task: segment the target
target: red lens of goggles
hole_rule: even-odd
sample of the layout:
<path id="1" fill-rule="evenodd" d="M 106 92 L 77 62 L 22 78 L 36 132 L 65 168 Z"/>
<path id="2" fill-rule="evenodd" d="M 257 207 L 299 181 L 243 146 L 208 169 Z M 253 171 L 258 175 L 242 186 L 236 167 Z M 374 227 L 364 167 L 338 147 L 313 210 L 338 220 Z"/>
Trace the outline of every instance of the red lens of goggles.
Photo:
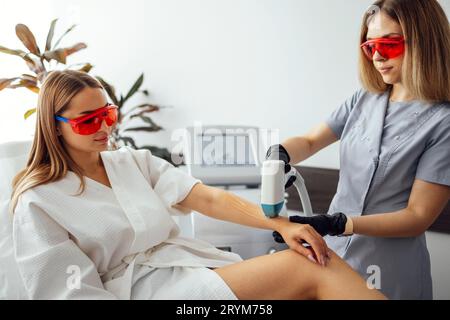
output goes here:
<path id="1" fill-rule="evenodd" d="M 383 58 L 388 59 L 392 59 L 396 58 L 400 56 L 404 53 L 405 49 L 405 41 L 403 37 L 398 38 L 382 38 L 370 40 L 362 44 L 361 47 L 363 51 L 369 60 L 373 60 L 373 57 L 377 51 Z"/>
<path id="2" fill-rule="evenodd" d="M 97 110 L 91 113 L 86 115 L 69 121 L 74 132 L 81 135 L 90 135 L 95 133 L 99 131 L 101 127 L 103 121 L 105 121 L 108 126 L 112 126 L 117 122 L 118 116 L 118 107 L 114 105 L 108 104 L 108 105 Z"/>

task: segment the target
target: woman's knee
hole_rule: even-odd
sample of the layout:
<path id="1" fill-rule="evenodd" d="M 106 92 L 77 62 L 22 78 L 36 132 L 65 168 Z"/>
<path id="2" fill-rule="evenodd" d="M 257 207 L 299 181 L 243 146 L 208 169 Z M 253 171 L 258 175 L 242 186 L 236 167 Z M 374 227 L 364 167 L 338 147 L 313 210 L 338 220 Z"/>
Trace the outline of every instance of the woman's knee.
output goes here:
<path id="1" fill-rule="evenodd" d="M 303 296 L 307 291 L 307 296 L 311 299 L 315 299 L 318 288 L 320 281 L 320 274 L 324 272 L 324 267 L 318 264 L 311 261 L 307 258 L 293 250 L 286 250 L 278 253 L 283 256 L 282 257 L 279 262 L 283 267 L 284 272 L 288 273 L 293 285 L 298 282 L 298 287 L 302 292 Z"/>

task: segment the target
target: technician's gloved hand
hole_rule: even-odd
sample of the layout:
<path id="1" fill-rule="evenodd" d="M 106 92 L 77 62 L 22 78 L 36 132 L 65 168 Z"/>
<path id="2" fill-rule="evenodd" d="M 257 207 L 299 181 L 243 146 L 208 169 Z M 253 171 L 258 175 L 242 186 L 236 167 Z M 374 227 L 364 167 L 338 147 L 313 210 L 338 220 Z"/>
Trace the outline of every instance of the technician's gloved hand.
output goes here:
<path id="1" fill-rule="evenodd" d="M 290 157 L 287 151 L 281 144 L 277 144 L 270 147 L 266 155 L 266 160 L 280 160 L 284 162 L 285 164 L 285 172 L 286 174 L 291 171 L 290 158 Z M 285 185 L 285 189 L 287 189 L 292 186 L 296 179 L 296 178 L 297 177 L 293 176 L 288 179 L 288 180 Z"/>
<path id="2" fill-rule="evenodd" d="M 330 257 L 330 252 L 324 239 L 309 225 L 302 225 L 294 223 L 283 217 L 274 218 L 277 222 L 277 226 L 276 230 L 279 231 L 280 237 L 286 239 L 286 243 L 291 249 L 304 256 L 310 260 L 325 267 Z M 305 242 L 309 246 L 302 246 Z"/>
<path id="3" fill-rule="evenodd" d="M 312 226 L 321 236 L 329 235 L 332 236 L 336 236 L 343 235 L 345 231 L 347 222 L 347 218 L 345 214 L 341 213 L 336 213 L 332 215 L 316 215 L 312 217 L 293 216 L 289 217 L 289 221 L 296 223 L 308 225 Z M 281 234 L 274 230 L 273 234 L 274 240 L 279 243 L 285 243 L 285 242 Z"/>

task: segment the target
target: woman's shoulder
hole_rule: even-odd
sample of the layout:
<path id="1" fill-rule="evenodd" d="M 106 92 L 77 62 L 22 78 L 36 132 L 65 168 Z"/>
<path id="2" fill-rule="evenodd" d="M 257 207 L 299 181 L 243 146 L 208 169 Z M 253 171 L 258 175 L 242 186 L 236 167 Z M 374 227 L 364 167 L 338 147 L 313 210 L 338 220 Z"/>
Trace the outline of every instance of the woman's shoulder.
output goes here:
<path id="1" fill-rule="evenodd" d="M 28 189 L 21 194 L 19 198 L 20 199 L 25 202 L 32 202 L 41 201 L 47 197 L 44 196 L 53 190 L 57 190 L 58 181 L 54 181 L 56 182 L 51 182 L 32 187 L 33 188 Z"/>
<path id="2" fill-rule="evenodd" d="M 377 93 L 378 92 L 373 92 L 368 90 L 363 87 L 359 87 L 353 94 L 350 98 L 353 102 L 354 103 L 355 103 L 369 99 L 377 99 L 383 97 L 387 94 L 389 94 L 389 92 L 388 91 Z"/>
<path id="3" fill-rule="evenodd" d="M 27 190 L 19 196 L 12 219 L 15 226 L 14 228 L 26 228 L 24 230 L 35 232 L 46 232 L 43 230 L 51 226 L 55 226 L 60 217 L 67 213 L 60 205 L 65 200 L 56 193 L 50 196 L 48 192 L 53 192 L 54 191 L 49 189 L 52 187 L 50 183 L 49 185 L 41 185 Z"/>
<path id="4" fill-rule="evenodd" d="M 371 92 L 364 88 L 360 87 L 354 92 L 352 96 L 349 97 L 343 106 L 354 112 L 361 112 L 362 109 L 367 109 L 367 105 L 375 106 L 381 97 L 382 97 L 387 93 L 377 93 Z"/>
<path id="5" fill-rule="evenodd" d="M 64 195 L 71 194 L 79 188 L 79 181 L 75 174 L 69 171 L 68 171 L 66 175 L 59 180 L 50 182 L 43 184 L 38 185 L 26 190 L 19 196 L 18 200 L 24 204 L 28 205 L 32 203 L 36 204 L 49 202 L 53 198 L 59 198 Z"/>
<path id="6" fill-rule="evenodd" d="M 390 90 L 388 88 L 386 91 L 380 92 L 369 91 L 369 90 L 363 87 L 362 87 L 358 89 L 355 94 L 361 99 L 363 98 L 368 99 L 378 99 L 385 98 L 390 94 Z"/>
<path id="7" fill-rule="evenodd" d="M 423 103 L 429 108 L 428 110 L 433 116 L 434 119 L 434 123 L 438 123 L 440 127 L 442 127 L 449 131 L 450 127 L 450 102 L 441 102 L 439 103 Z"/>
<path id="8" fill-rule="evenodd" d="M 437 104 L 437 106 L 440 106 L 440 112 L 442 115 L 442 116 L 446 118 L 446 121 L 450 121 L 450 102 L 448 101 Z"/>
<path id="9" fill-rule="evenodd" d="M 80 189 L 80 181 L 76 174 L 70 171 L 69 170 L 65 176 L 58 180 L 32 187 L 20 194 L 17 200 L 17 205 L 14 211 L 14 219 L 18 222 L 24 222 L 36 219 L 36 217 L 47 215 L 54 218 L 65 213 L 64 210 L 60 210 L 61 206 L 72 201 L 73 197 L 79 193 Z"/>
<path id="10" fill-rule="evenodd" d="M 39 210 L 45 203 L 45 199 L 41 196 L 40 192 L 44 186 L 37 186 L 27 190 L 20 195 L 17 200 L 17 204 L 14 210 L 14 218 L 15 222 L 23 223 L 29 220 L 33 215 L 34 211 Z"/>
<path id="11" fill-rule="evenodd" d="M 450 102 L 445 102 L 435 106 L 436 107 L 438 108 L 437 113 L 437 119 L 439 119 L 440 125 L 442 129 L 448 132 L 450 131 Z"/>

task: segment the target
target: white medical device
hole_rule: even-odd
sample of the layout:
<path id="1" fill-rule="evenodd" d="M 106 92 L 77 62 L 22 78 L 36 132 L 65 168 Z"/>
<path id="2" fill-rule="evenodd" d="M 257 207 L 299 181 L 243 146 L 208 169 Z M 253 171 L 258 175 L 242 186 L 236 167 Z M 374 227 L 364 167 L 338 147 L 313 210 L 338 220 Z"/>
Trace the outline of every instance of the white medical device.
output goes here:
<path id="1" fill-rule="evenodd" d="M 189 127 L 185 129 L 184 151 L 183 149 L 184 160 L 189 174 L 208 185 L 219 186 L 243 185 L 255 187 L 260 185 L 260 168 L 257 161 L 258 157 L 257 152 L 258 128 L 253 127 L 231 126 L 205 126 L 201 127 Z"/>
<path id="2" fill-rule="evenodd" d="M 229 191 L 253 203 L 259 203 L 261 194 L 259 187 L 261 180 L 261 171 L 258 159 L 263 159 L 268 146 L 262 145 L 265 138 L 260 136 L 266 132 L 258 128 L 245 126 L 209 126 L 205 127 L 190 127 L 185 130 L 185 136 L 183 148 L 185 166 L 180 167 L 194 177 L 199 179 L 206 184 L 225 188 Z M 276 243 L 272 236 L 272 231 L 247 227 L 229 222 L 214 219 L 193 211 L 193 215 L 177 217 L 186 237 L 194 237 L 212 244 L 218 248 L 239 254 L 242 258 L 247 259 L 287 249 L 285 244 Z M 258 157 L 258 150 L 261 150 L 261 157 Z"/>
<path id="3" fill-rule="evenodd" d="M 295 168 L 291 168 L 291 171 L 285 174 L 285 163 L 280 160 L 269 160 L 264 162 L 261 171 L 262 180 L 261 185 L 261 206 L 266 216 L 270 218 L 278 217 L 283 208 L 285 201 L 285 185 L 291 176 L 295 176 L 294 184 L 299 194 L 305 216 L 313 216 L 310 199 L 305 185 L 304 180 L 300 174 Z"/>

